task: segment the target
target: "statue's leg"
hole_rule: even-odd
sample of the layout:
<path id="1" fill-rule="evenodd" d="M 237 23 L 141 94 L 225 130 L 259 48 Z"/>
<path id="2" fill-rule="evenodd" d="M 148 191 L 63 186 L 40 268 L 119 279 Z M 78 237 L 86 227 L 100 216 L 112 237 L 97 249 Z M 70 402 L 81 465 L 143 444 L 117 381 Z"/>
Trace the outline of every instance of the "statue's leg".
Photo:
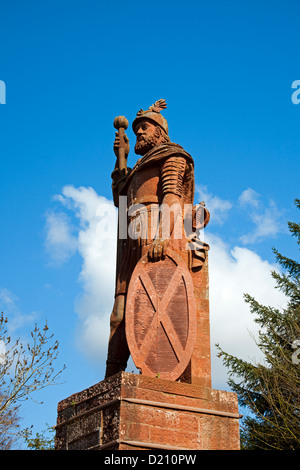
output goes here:
<path id="1" fill-rule="evenodd" d="M 110 322 L 110 334 L 106 367 L 106 372 L 105 377 L 108 377 L 126 369 L 127 364 L 130 354 L 126 339 L 125 328 L 125 320 L 124 316 L 125 310 L 126 294 L 120 294 L 116 296 Z"/>

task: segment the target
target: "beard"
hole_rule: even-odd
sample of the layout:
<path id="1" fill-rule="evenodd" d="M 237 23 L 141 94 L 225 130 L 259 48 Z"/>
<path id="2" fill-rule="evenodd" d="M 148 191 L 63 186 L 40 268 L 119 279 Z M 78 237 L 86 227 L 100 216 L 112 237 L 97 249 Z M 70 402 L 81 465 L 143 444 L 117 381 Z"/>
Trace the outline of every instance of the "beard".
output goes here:
<path id="1" fill-rule="evenodd" d="M 156 145 L 158 141 L 158 138 L 155 134 L 146 138 L 142 136 L 136 141 L 135 149 L 134 149 L 136 154 L 140 155 L 144 155 Z"/>

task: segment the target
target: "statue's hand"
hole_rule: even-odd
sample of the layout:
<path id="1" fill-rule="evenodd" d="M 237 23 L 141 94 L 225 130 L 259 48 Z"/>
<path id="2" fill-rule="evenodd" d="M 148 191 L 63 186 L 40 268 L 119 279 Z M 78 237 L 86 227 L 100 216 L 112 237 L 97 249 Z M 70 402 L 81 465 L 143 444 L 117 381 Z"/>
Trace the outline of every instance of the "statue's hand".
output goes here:
<path id="1" fill-rule="evenodd" d="M 164 259 L 166 255 L 166 251 L 168 246 L 169 240 L 167 239 L 156 239 L 150 246 L 148 252 L 148 257 L 149 261 L 158 261 Z"/>
<path id="2" fill-rule="evenodd" d="M 112 179 L 112 187 L 115 188 L 116 188 L 119 183 L 126 179 L 126 174 L 124 170 L 123 171 L 118 168 L 115 168 L 111 175 Z"/>
<path id="3" fill-rule="evenodd" d="M 119 157 L 119 151 L 120 141 L 120 137 L 118 136 L 118 132 L 116 132 L 116 135 L 114 143 L 114 152 L 117 158 Z M 124 132 L 125 150 L 125 154 L 126 158 L 128 157 L 130 149 L 129 140 L 126 134 Z"/>

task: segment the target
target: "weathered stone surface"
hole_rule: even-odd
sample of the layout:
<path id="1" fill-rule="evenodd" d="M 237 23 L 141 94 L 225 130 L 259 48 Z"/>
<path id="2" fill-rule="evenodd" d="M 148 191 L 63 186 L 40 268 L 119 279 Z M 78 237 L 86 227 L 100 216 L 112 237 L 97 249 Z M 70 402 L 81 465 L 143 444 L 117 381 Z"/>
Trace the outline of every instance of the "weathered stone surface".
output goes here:
<path id="1" fill-rule="evenodd" d="M 133 129 L 136 136 L 135 153 L 141 156 L 132 168 L 127 168 L 127 158 L 129 154 L 129 141 L 124 132 L 129 122 L 122 116 L 115 118 L 114 125 L 118 130 L 114 144 L 114 150 L 117 160 L 112 176 L 112 186 L 114 202 L 119 209 L 119 220 L 123 221 L 122 232 L 125 238 L 118 233 L 115 300 L 111 317 L 111 325 L 107 361 L 106 378 L 125 369 L 130 353 L 141 373 L 152 376 L 158 374 L 167 379 L 186 381 L 188 383 L 210 383 L 210 352 L 208 311 L 207 244 L 200 240 L 200 231 L 208 224 L 210 216 L 204 202 L 194 205 L 194 159 L 179 145 L 171 142 L 168 133 L 168 123 L 161 113 L 166 107 L 165 100 L 157 100 L 147 111 L 139 110 L 133 124 Z M 140 273 L 142 260 L 146 271 L 158 273 L 163 268 L 164 274 L 154 288 L 155 292 L 171 281 L 168 248 L 180 258 L 192 280 L 192 285 L 185 300 L 182 290 L 174 288 L 170 301 L 172 308 L 165 316 L 155 308 L 159 298 L 150 294 L 148 287 L 140 288 L 141 282 L 136 282 L 136 271 Z M 189 317 L 191 303 L 197 315 L 196 321 Z M 120 203 L 121 198 L 127 199 L 125 205 Z M 156 321 L 161 314 L 165 321 Z M 196 340 L 195 350 L 190 346 Z M 131 327 L 124 328 L 129 322 Z M 140 334 L 135 328 L 137 324 Z"/>
<path id="2" fill-rule="evenodd" d="M 133 361 L 142 374 L 152 377 L 158 376 L 170 380 L 176 380 L 185 370 L 190 360 L 194 348 L 196 335 L 196 309 L 194 297 L 194 287 L 191 275 L 181 257 L 171 250 L 167 250 L 165 259 L 156 263 L 147 263 L 146 257 L 141 259 L 134 270 L 128 291 L 126 313 L 126 336 Z"/>
<path id="3" fill-rule="evenodd" d="M 183 450 L 187 449 L 200 450 L 239 450 L 239 419 L 237 399 L 234 393 L 214 390 L 200 386 L 121 372 L 99 383 L 60 402 L 58 406 L 56 450 L 116 450 L 141 450 L 158 449 Z"/>
<path id="4" fill-rule="evenodd" d="M 114 126 L 118 131 L 113 147 L 118 160 L 112 174 L 114 203 L 119 209 L 119 197 L 125 197 L 127 201 L 123 209 L 127 234 L 127 226 L 135 236 L 125 239 L 118 237 L 115 301 L 111 317 L 111 324 L 105 380 L 59 402 L 56 432 L 56 450 L 140 450 L 159 449 L 182 450 L 239 450 L 239 414 L 236 394 L 211 389 L 211 364 L 209 306 L 208 245 L 199 239 L 200 232 L 207 224 L 210 217 L 204 203 L 194 205 L 194 160 L 181 146 L 171 142 L 168 135 L 168 123 L 159 112 L 166 107 L 164 100 L 158 100 L 148 111 L 139 111 L 132 127 L 137 137 L 135 152 L 141 156 L 132 169 L 127 168 L 129 142 L 124 132 L 129 122 L 122 116 L 115 119 Z M 171 219 L 169 236 L 163 237 L 163 217 L 157 217 L 162 207 L 175 208 Z M 124 373 L 130 353 L 142 375 Z M 141 213 L 131 212 L 137 204 Z M 186 221 L 191 221 L 190 229 L 186 231 Z M 185 212 L 185 206 L 190 206 L 190 212 Z M 181 227 L 183 236 L 177 237 Z"/>

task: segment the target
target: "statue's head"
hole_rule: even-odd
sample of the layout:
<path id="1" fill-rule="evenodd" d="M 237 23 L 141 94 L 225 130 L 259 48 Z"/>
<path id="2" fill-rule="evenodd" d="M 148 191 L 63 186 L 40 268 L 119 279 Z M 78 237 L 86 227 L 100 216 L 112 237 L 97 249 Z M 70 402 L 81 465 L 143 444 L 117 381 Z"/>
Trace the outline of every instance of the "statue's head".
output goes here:
<path id="1" fill-rule="evenodd" d="M 156 146 L 170 141 L 168 134 L 168 125 L 166 120 L 160 113 L 161 110 L 166 108 L 165 100 L 158 100 L 146 111 L 140 110 L 137 114 L 137 116 L 132 125 L 133 130 L 137 137 L 135 148 L 135 152 L 140 155 L 143 155 Z"/>

